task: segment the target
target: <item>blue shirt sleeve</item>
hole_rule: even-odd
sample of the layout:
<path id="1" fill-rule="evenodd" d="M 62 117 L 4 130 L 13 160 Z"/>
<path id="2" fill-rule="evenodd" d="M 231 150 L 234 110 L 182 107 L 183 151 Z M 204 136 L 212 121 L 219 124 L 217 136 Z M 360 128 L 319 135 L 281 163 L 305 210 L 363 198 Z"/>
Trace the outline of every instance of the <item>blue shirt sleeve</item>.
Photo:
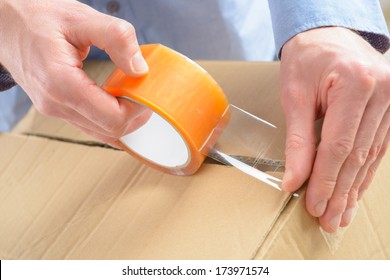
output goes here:
<path id="1" fill-rule="evenodd" d="M 348 28 L 357 32 L 375 48 L 382 53 L 386 52 L 390 46 L 388 32 L 385 20 L 378 0 L 357 0 L 351 1 L 329 0 L 301 0 L 297 1 L 285 0 L 268 0 L 271 13 L 276 49 L 279 55 L 282 48 L 285 43 L 294 36 L 299 33 L 314 28 L 326 26 L 336 26 Z"/>

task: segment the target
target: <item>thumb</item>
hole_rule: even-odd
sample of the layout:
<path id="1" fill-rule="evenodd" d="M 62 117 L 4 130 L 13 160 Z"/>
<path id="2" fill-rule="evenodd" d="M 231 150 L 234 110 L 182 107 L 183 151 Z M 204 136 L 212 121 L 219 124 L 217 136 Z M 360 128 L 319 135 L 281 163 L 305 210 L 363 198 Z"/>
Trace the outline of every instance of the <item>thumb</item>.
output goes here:
<path id="1" fill-rule="evenodd" d="M 286 132 L 286 147 L 285 151 L 286 159 L 286 163 L 285 172 L 282 183 L 283 191 L 292 192 L 300 188 L 309 177 L 311 172 L 315 156 L 316 143 L 315 128 L 315 122 L 314 104 L 310 104 L 309 97 L 305 94 L 304 90 L 300 91 L 285 90 L 282 94 L 282 104 L 286 120 L 287 131 Z"/>
<path id="2" fill-rule="evenodd" d="M 103 50 L 108 54 L 115 65 L 128 75 L 133 76 L 140 76 L 145 74 L 148 72 L 149 68 L 142 55 L 138 44 L 134 27 L 127 21 L 101 13 L 87 6 L 85 7 L 85 16 L 81 17 L 82 19 L 71 25 L 70 35 L 68 39 L 72 44 L 79 48 L 89 47 L 89 46 L 93 45 Z"/>

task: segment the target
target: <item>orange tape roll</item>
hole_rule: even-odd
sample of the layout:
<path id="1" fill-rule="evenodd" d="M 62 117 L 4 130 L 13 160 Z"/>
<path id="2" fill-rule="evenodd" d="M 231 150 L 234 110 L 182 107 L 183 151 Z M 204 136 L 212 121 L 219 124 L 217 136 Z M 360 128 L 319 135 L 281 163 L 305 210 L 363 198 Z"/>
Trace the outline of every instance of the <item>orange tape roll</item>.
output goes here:
<path id="1" fill-rule="evenodd" d="M 151 166 L 168 173 L 179 175 L 189 175 L 195 173 L 203 162 L 210 148 L 215 144 L 216 140 L 227 122 L 229 114 L 229 103 L 221 88 L 207 72 L 197 64 L 188 58 L 162 45 L 154 44 L 141 46 L 142 53 L 149 67 L 148 75 L 136 78 L 128 76 L 116 68 L 103 85 L 104 90 L 116 97 L 125 98 L 145 106 L 153 111 L 151 117 L 142 127 L 120 139 L 124 150 Z"/>

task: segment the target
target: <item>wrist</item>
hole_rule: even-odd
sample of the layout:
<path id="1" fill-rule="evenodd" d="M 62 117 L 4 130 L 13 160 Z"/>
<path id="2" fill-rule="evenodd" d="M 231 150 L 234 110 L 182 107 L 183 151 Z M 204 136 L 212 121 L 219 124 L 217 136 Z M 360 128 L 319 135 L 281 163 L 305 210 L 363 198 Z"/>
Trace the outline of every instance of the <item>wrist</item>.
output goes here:
<path id="1" fill-rule="evenodd" d="M 332 26 L 327 27 L 322 27 L 310 29 L 303 32 L 299 33 L 286 42 L 281 51 L 281 58 L 284 54 L 292 52 L 296 54 L 303 50 L 310 50 L 311 52 L 320 51 L 329 53 L 333 51 L 339 51 L 352 46 L 360 45 L 364 45 L 369 48 L 372 48 L 369 43 L 364 40 L 359 34 L 359 33 L 354 30 L 342 27 Z"/>

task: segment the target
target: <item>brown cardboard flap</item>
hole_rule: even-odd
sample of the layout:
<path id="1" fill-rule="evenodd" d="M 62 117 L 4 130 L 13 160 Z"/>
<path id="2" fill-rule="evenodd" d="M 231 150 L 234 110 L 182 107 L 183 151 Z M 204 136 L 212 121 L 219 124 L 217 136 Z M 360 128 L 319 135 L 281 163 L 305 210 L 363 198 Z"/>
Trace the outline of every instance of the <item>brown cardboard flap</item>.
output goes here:
<path id="1" fill-rule="evenodd" d="M 77 259 L 249 259 L 255 254 L 259 245 L 266 236 L 289 198 L 288 194 L 273 189 L 229 167 L 216 165 L 204 165 L 195 176 L 181 177 L 164 174 L 142 165 L 123 152 L 113 150 L 67 143 L 32 137 L 4 134 L 0 138 L 2 157 L 0 164 L 0 193 L 2 200 L 0 207 L 0 255 L 6 259 L 61 259 L 66 258 Z"/>
<path id="2" fill-rule="evenodd" d="M 338 242 L 335 252 L 331 251 L 325 241 L 320 231 L 318 221 L 314 218 L 308 215 L 305 206 L 304 199 L 296 200 L 291 200 L 281 215 L 256 255 L 255 259 L 386 259 L 390 259 L 390 225 L 388 217 L 390 212 L 390 192 L 388 186 L 390 179 L 390 157 L 388 154 L 384 159 L 370 187 L 366 192 L 363 199 L 359 203 L 359 207 L 356 215 L 351 224 L 340 237 L 334 241 Z"/>
<path id="3" fill-rule="evenodd" d="M 198 173 L 190 177 L 181 177 L 164 174 L 146 167 L 123 152 L 92 145 L 97 141 L 58 119 L 44 117 L 33 109 L 11 134 L 0 135 L 1 158 L 0 169 L 0 258 L 6 259 L 221 259 L 390 259 L 390 225 L 388 217 L 390 213 L 390 154 L 385 157 L 373 182 L 363 198 L 354 221 L 344 234 L 337 252 L 331 252 L 319 230 L 318 221 L 306 212 L 304 200 L 304 189 L 300 191 L 300 198 L 292 198 L 287 194 L 275 190 L 231 167 L 209 164 L 204 164 Z M 232 103 L 276 125 L 280 129 L 270 148 L 270 158 L 282 160 L 284 151 L 285 127 L 278 92 L 278 63 L 223 62 L 201 61 L 201 65 L 218 81 Z M 84 68 L 98 83 L 102 83 L 113 69 L 113 64 L 106 62 L 88 62 Z"/>

